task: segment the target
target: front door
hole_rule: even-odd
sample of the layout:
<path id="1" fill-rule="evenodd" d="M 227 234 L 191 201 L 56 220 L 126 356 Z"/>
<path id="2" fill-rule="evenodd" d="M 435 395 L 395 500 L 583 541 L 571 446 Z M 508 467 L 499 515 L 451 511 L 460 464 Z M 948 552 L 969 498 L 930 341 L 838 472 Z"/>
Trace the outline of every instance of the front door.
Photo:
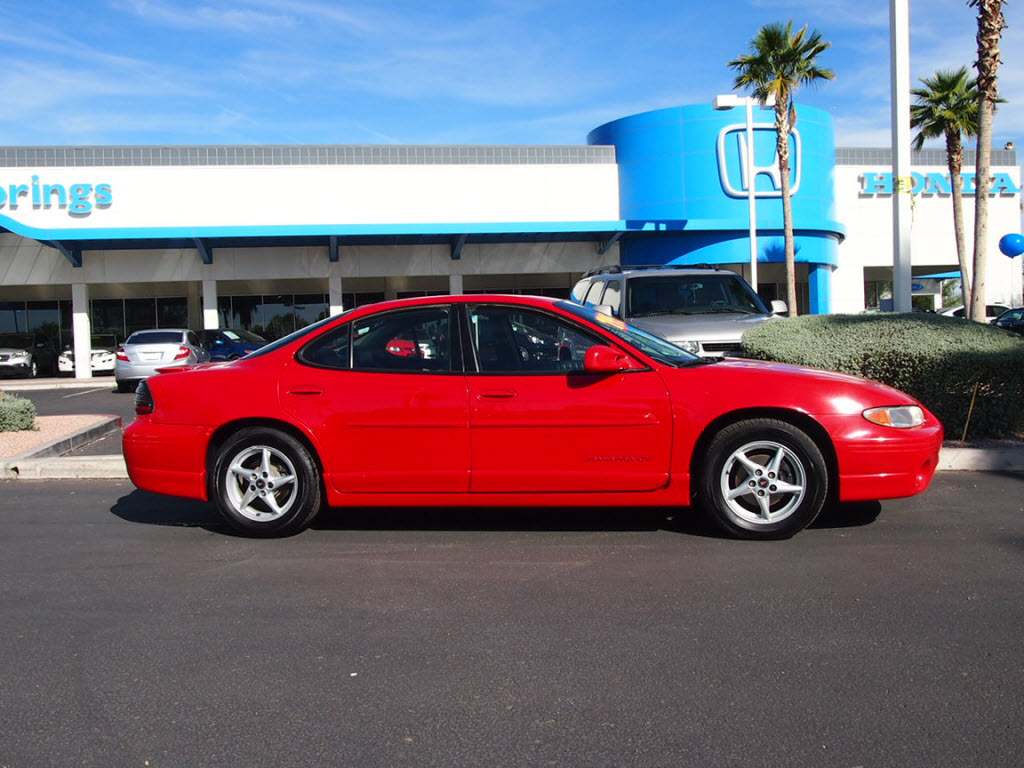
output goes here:
<path id="1" fill-rule="evenodd" d="M 472 305 L 468 307 L 469 333 L 478 371 L 467 375 L 470 408 L 471 446 L 471 492 L 544 492 L 643 491 L 664 487 L 668 481 L 672 426 L 669 396 L 660 375 L 649 369 L 601 375 L 583 373 L 583 358 L 589 346 L 604 341 L 566 319 L 545 313 L 497 305 Z"/>

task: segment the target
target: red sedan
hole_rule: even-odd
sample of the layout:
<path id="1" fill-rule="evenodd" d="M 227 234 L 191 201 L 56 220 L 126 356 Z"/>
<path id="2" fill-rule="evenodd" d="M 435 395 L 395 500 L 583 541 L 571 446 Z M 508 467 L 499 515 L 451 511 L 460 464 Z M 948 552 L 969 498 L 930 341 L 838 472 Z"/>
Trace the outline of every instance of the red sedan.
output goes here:
<path id="1" fill-rule="evenodd" d="M 926 489 L 937 466 L 943 427 L 912 397 L 881 384 L 840 374 L 756 361 L 702 359 L 610 317 L 564 301 L 532 297 L 478 295 L 419 298 L 365 306 L 316 323 L 236 361 L 166 371 L 143 382 L 136 393 L 137 419 L 124 430 L 123 449 L 130 477 L 141 490 L 214 501 L 229 525 L 256 537 L 289 535 L 307 527 L 323 506 L 463 505 L 700 506 L 729 534 L 749 538 L 787 538 L 811 523 L 827 501 L 874 500 L 914 495 Z M 532 337 L 558 341 L 543 347 L 524 341 Z"/>

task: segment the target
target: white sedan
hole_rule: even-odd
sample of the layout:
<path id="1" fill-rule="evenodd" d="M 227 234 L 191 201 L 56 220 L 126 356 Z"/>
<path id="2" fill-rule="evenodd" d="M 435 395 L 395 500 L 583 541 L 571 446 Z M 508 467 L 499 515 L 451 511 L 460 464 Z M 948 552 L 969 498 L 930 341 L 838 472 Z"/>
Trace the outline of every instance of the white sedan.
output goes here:
<path id="1" fill-rule="evenodd" d="M 115 354 L 119 344 L 117 336 L 113 334 L 100 334 L 91 336 L 91 373 L 111 373 L 115 370 L 116 360 Z M 60 373 L 71 374 L 75 373 L 74 350 L 68 347 L 58 356 L 58 369 Z"/>

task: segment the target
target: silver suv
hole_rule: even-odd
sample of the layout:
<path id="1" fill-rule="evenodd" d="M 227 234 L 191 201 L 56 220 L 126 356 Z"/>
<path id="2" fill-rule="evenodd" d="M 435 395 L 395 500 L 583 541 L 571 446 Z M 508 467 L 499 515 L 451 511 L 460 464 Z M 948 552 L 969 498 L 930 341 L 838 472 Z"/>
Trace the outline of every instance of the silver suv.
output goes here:
<path id="1" fill-rule="evenodd" d="M 741 276 L 733 272 L 705 265 L 689 266 L 646 266 L 624 267 L 613 265 L 598 268 L 586 273 L 571 291 L 571 300 L 625 321 L 637 327 L 662 337 L 689 352 L 705 357 L 719 357 L 740 352 L 742 333 L 788 311 L 784 302 L 776 300 L 769 309 Z"/>

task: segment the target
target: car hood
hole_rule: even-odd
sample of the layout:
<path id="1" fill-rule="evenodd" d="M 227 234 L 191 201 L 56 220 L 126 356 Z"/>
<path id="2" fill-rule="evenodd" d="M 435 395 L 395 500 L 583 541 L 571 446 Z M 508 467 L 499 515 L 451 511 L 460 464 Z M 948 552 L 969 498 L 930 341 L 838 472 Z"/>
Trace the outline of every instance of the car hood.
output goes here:
<path id="1" fill-rule="evenodd" d="M 21 353 L 26 352 L 28 349 L 21 347 L 14 347 L 0 346 L 0 354 Z"/>
<path id="2" fill-rule="evenodd" d="M 744 332 L 776 318 L 770 315 L 752 315 L 740 313 L 716 313 L 697 315 L 661 315 L 627 319 L 629 324 L 674 342 L 691 340 L 700 341 L 738 341 Z"/>
<path id="3" fill-rule="evenodd" d="M 781 363 L 735 358 L 726 358 L 699 367 L 675 369 L 667 374 L 670 379 L 677 379 L 684 389 L 689 388 L 687 399 L 717 396 L 728 391 L 730 409 L 771 405 L 818 413 L 844 414 L 861 412 L 864 408 L 885 405 L 920 404 L 915 398 L 888 385 L 853 375 Z"/>

